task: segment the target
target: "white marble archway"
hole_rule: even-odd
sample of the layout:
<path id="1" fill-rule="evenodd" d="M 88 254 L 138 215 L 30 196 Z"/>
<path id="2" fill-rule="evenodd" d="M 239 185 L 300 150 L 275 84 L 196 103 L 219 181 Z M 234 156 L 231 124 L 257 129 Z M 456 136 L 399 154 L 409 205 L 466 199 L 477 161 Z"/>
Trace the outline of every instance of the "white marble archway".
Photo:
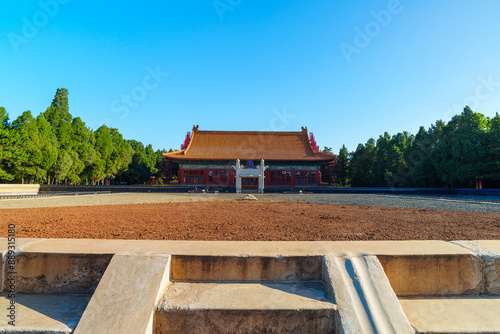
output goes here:
<path id="1" fill-rule="evenodd" d="M 240 160 L 236 158 L 236 165 L 231 167 L 236 171 L 235 175 L 236 181 L 236 192 L 241 194 L 242 188 L 242 177 L 253 177 L 258 178 L 258 192 L 263 194 L 264 188 L 264 177 L 265 179 L 264 173 L 268 166 L 265 166 L 263 158 L 261 159 L 260 164 L 253 168 L 245 168 L 240 164 Z"/>

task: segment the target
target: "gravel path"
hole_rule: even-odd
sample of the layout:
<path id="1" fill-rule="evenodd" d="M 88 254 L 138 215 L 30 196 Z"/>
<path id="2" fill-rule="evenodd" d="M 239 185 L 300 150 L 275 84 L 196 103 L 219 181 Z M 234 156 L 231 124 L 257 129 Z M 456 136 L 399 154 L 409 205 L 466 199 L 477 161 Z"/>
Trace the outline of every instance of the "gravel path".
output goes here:
<path id="1" fill-rule="evenodd" d="M 349 205 L 374 206 L 383 207 L 410 208 L 421 209 L 440 210 L 463 211 L 479 212 L 500 213 L 500 203 L 486 203 L 479 201 L 456 200 L 410 196 L 411 195 L 386 195 L 364 194 L 309 194 L 305 195 L 278 195 L 289 200 L 301 202 L 320 203 L 331 203 Z"/>
<path id="2" fill-rule="evenodd" d="M 400 196 L 364 194 L 253 194 L 261 201 L 289 201 L 315 203 L 329 203 L 349 205 L 406 208 L 461 211 L 479 212 L 500 213 L 500 203 L 483 203 L 477 200 L 470 201 L 458 200 L 423 198 L 412 196 Z M 214 201 L 233 201 L 241 198 L 245 195 L 239 194 L 204 194 L 198 193 L 194 194 L 148 193 L 123 193 L 119 194 L 86 195 L 42 198 L 18 199 L 10 199 L 0 200 L 0 209 L 27 208 L 59 207 L 105 205 L 161 203 Z"/>

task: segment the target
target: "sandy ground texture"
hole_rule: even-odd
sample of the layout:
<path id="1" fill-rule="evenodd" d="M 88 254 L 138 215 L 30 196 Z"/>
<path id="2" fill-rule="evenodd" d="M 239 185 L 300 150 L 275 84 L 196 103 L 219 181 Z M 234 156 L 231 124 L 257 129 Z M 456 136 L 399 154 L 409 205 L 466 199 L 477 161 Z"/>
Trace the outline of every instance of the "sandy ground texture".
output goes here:
<path id="1" fill-rule="evenodd" d="M 461 211 L 490 212 L 500 213 L 500 203 L 489 203 L 478 200 L 471 201 L 463 200 L 456 200 L 397 195 L 353 194 L 305 194 L 301 195 L 296 194 L 254 194 L 259 201 L 298 202 L 353 205 L 387 207 Z M 41 198 L 13 199 L 0 200 L 0 209 L 15 208 L 31 208 L 54 207 L 82 206 L 129 204 L 164 203 L 211 201 L 234 201 L 243 197 L 245 195 L 226 193 L 216 194 L 208 193 L 115 193 L 113 194 L 87 195 Z"/>
<path id="2" fill-rule="evenodd" d="M 410 198 L 403 196 L 353 195 L 256 195 L 259 201 L 237 201 L 243 195 L 229 194 L 115 194 L 86 196 L 0 201 L 0 237 L 7 237 L 7 224 L 16 224 L 17 237 L 46 238 L 74 238 L 184 240 L 402 240 L 429 239 L 456 240 L 471 239 L 500 239 L 500 214 L 496 210 L 500 206 L 474 203 L 439 201 Z M 479 208 L 491 212 L 474 212 Z"/>

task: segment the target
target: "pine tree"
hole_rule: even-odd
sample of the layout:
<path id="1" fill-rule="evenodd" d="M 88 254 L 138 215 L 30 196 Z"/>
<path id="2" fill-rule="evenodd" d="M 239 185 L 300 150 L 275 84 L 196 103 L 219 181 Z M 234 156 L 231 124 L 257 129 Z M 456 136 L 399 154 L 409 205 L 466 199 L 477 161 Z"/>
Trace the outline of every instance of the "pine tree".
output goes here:
<path id="1" fill-rule="evenodd" d="M 11 161 L 15 178 L 23 183 L 27 182 L 31 183 L 35 178 L 40 177 L 38 167 L 42 160 L 41 144 L 37 124 L 30 111 L 28 110 L 14 120 L 11 128 L 14 138 L 11 148 L 13 151 Z"/>
<path id="2" fill-rule="evenodd" d="M 50 107 L 45 111 L 44 116 L 54 129 L 55 134 L 58 141 L 58 156 L 51 171 L 58 183 L 61 179 L 67 182 L 67 179 L 70 174 L 73 164 L 78 163 L 74 160 L 78 157 L 72 150 L 71 127 L 72 117 L 69 111 L 68 94 L 68 90 L 64 88 L 58 88 L 54 98 Z"/>
<path id="3" fill-rule="evenodd" d="M 497 112 L 496 116 L 491 119 L 490 126 L 489 130 L 487 134 L 488 138 L 488 175 L 484 177 L 486 181 L 490 183 L 490 186 L 496 188 L 500 188 L 500 116 Z"/>
<path id="4" fill-rule="evenodd" d="M 96 157 L 96 153 L 94 147 L 94 138 L 91 130 L 85 126 L 85 124 L 80 117 L 77 117 L 72 120 L 71 127 L 71 143 L 72 151 L 76 154 L 73 159 L 73 163 L 69 172 L 68 179 L 73 183 L 77 183 L 84 179 L 88 179 L 89 176 L 87 175 L 89 166 L 92 164 Z"/>
<path id="5" fill-rule="evenodd" d="M 9 126 L 9 117 L 4 107 L 0 107 L 0 181 L 9 181 L 13 180 L 14 176 L 8 171 L 8 168 L 12 154 L 10 148 L 12 144 L 11 141 L 11 136 Z"/>
<path id="6" fill-rule="evenodd" d="M 103 180 L 107 176 L 107 172 L 109 169 L 110 162 L 113 151 L 113 147 L 112 140 L 109 128 L 103 124 L 95 133 L 95 144 L 96 158 L 92 164 L 91 163 L 90 173 L 92 180 L 92 184 L 96 184 Z"/>
<path id="7" fill-rule="evenodd" d="M 350 168 L 349 153 L 344 144 L 339 151 L 339 153 L 337 158 L 337 162 L 339 169 L 339 181 L 340 185 L 344 187 L 349 184 L 350 180 L 349 179 Z"/>
<path id="8" fill-rule="evenodd" d="M 119 173 L 125 171 L 128 167 L 132 160 L 133 152 L 132 148 L 127 141 L 124 140 L 122 136 L 117 129 L 111 127 L 110 132 L 112 143 L 113 148 L 111 158 L 108 162 L 106 176 L 115 176 Z"/>
<path id="9" fill-rule="evenodd" d="M 58 152 L 57 150 L 58 146 L 57 139 L 53 129 L 49 123 L 42 112 L 37 118 L 37 125 L 38 131 L 40 138 L 40 148 L 42 155 L 41 161 L 38 167 L 39 172 L 38 174 L 42 182 L 46 180 L 48 184 L 51 184 L 53 175 L 53 166 L 57 160 Z"/>

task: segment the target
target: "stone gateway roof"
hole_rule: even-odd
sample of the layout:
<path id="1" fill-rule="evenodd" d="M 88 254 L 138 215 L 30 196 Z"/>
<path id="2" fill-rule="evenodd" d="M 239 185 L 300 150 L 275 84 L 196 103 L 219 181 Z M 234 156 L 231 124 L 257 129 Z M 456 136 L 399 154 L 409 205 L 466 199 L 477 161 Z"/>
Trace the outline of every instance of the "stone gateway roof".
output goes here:
<path id="1" fill-rule="evenodd" d="M 165 158 L 173 160 L 258 160 L 262 159 L 266 160 L 295 161 L 322 161 L 326 162 L 336 159 L 334 155 L 314 151 L 311 146 L 308 135 L 307 128 L 303 127 L 301 132 L 246 131 L 199 131 L 197 125 L 193 129 L 191 140 L 188 146 L 185 150 L 176 151 L 162 154 Z"/>

